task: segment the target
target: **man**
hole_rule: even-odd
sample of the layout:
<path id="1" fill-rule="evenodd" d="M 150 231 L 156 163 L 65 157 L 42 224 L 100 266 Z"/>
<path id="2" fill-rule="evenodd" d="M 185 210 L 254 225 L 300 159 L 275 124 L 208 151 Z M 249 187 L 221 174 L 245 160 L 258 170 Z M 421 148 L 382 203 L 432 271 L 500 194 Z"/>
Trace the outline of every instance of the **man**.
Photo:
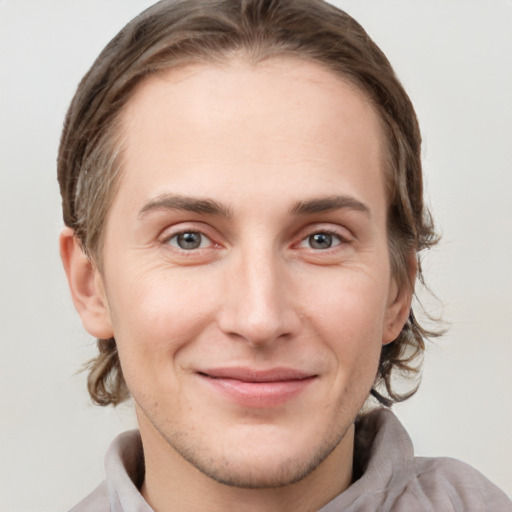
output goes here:
<path id="1" fill-rule="evenodd" d="M 74 510 L 154 511 L 181 510 L 511 510 L 508 498 L 476 471 L 457 461 L 413 458 L 408 436 L 387 408 L 361 413 L 370 394 L 385 406 L 408 397 L 415 390 L 400 394 L 394 389 L 393 373 L 413 372 L 428 333 L 417 322 L 410 308 L 420 251 L 436 243 L 436 235 L 423 204 L 419 131 L 413 107 L 383 55 L 353 18 L 321 1 L 187 1 L 162 1 L 135 19 L 107 46 L 80 85 L 67 115 L 59 155 L 59 175 L 66 226 L 61 236 L 61 253 L 74 301 L 87 331 L 98 339 L 99 355 L 90 368 L 89 391 L 96 402 L 105 405 L 133 397 L 140 431 L 117 438 L 107 456 L 107 480 Z"/>

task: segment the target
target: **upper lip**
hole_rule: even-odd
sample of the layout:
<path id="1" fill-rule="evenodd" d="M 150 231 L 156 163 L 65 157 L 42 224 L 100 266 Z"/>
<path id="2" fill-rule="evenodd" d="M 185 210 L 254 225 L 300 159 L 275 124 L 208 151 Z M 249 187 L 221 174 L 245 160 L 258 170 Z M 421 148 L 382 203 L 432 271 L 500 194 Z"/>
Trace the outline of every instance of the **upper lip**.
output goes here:
<path id="1" fill-rule="evenodd" d="M 296 380 L 300 380 L 317 376 L 312 373 L 286 367 L 276 367 L 268 369 L 257 369 L 246 367 L 225 367 L 223 368 L 218 368 L 199 370 L 197 373 L 213 378 L 224 379 L 231 379 L 246 382 L 274 382 Z"/>

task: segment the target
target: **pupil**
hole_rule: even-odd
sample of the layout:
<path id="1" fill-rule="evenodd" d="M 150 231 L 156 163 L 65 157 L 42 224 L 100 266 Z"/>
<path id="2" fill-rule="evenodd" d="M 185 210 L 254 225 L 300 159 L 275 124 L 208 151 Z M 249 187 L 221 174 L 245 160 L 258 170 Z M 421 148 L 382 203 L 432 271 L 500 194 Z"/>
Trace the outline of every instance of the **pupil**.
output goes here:
<path id="1" fill-rule="evenodd" d="M 179 234 L 177 238 L 177 242 L 180 248 L 185 249 L 194 249 L 198 248 L 201 244 L 201 235 L 198 233 L 191 232 Z"/>
<path id="2" fill-rule="evenodd" d="M 310 247 L 317 249 L 324 249 L 332 247 L 332 236 L 327 233 L 318 233 L 310 236 Z"/>

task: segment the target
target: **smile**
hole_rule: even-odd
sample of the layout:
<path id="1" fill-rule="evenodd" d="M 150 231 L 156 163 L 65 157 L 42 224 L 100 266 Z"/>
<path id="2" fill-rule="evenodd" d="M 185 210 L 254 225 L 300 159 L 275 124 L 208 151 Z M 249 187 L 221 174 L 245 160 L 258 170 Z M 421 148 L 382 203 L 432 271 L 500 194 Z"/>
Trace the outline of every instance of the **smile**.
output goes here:
<path id="1" fill-rule="evenodd" d="M 276 368 L 260 371 L 242 367 L 220 368 L 196 372 L 198 376 L 217 392 L 242 407 L 266 408 L 281 405 L 294 398 L 305 390 L 316 379 L 317 375 L 287 368 Z"/>

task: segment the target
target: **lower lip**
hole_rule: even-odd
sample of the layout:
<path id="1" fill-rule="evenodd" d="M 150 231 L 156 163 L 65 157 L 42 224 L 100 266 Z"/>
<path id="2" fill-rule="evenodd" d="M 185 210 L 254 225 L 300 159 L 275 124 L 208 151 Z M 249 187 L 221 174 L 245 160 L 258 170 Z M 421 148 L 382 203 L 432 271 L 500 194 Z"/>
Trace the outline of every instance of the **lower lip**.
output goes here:
<path id="1" fill-rule="evenodd" d="M 246 407 L 263 408 L 272 407 L 284 404 L 303 392 L 314 381 L 315 377 L 301 379 L 271 382 L 249 382 L 226 378 L 213 378 L 206 375 L 201 375 L 202 379 L 215 389 L 239 405 Z"/>

